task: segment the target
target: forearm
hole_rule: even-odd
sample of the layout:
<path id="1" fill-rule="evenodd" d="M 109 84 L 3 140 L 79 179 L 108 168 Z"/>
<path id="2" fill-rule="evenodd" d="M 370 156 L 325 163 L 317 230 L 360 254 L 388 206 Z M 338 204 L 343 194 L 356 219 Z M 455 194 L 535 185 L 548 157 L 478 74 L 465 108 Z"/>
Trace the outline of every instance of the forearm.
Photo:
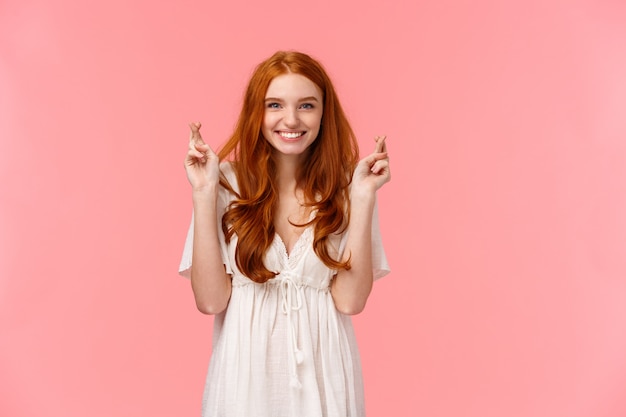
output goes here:
<path id="1" fill-rule="evenodd" d="M 224 310 L 227 306 L 231 291 L 231 280 L 224 268 L 218 236 L 217 205 L 218 194 L 217 185 L 209 191 L 193 191 L 194 226 L 193 253 L 191 271 L 191 282 L 196 304 L 199 310 L 206 314 L 216 314 Z"/>
<path id="2" fill-rule="evenodd" d="M 351 201 L 350 221 L 346 246 L 343 253 L 343 262 L 350 257 L 351 269 L 338 271 L 332 283 L 331 292 L 337 309 L 344 314 L 359 314 L 364 308 L 373 285 L 371 235 L 372 221 L 375 202 L 375 193 L 366 193 L 364 194 L 352 194 Z"/>

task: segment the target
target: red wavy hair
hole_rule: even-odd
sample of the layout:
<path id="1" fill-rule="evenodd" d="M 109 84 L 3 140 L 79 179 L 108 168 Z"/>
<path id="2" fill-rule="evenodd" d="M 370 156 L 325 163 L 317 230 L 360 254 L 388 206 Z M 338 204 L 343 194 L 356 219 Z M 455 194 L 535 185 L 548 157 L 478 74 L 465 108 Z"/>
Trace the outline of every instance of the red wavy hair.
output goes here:
<path id="1" fill-rule="evenodd" d="M 357 140 L 342 108 L 330 79 L 321 64 L 306 54 L 293 51 L 279 51 L 257 66 L 246 89 L 242 108 L 234 132 L 218 153 L 220 160 L 230 160 L 236 175 L 239 191 L 222 219 L 222 226 L 228 242 L 235 233 L 238 237 L 236 260 L 238 269 L 253 281 L 261 283 L 273 278 L 277 273 L 267 269 L 262 261 L 275 236 L 273 217 L 278 198 L 275 176 L 277 167 L 273 157 L 273 149 L 261 132 L 265 109 L 265 95 L 271 81 L 277 76 L 288 73 L 301 74 L 317 85 L 323 93 L 323 112 L 319 134 L 315 141 L 310 145 L 305 163 L 300 167 L 296 178 L 298 186 L 303 190 L 305 201 L 315 212 L 315 216 L 309 224 L 314 223 L 314 251 L 327 266 L 334 269 L 350 269 L 350 260 L 343 262 L 332 257 L 327 248 L 328 236 L 346 229 L 349 219 L 349 187 L 354 169 L 359 160 Z M 223 176 L 222 185 L 235 192 Z"/>

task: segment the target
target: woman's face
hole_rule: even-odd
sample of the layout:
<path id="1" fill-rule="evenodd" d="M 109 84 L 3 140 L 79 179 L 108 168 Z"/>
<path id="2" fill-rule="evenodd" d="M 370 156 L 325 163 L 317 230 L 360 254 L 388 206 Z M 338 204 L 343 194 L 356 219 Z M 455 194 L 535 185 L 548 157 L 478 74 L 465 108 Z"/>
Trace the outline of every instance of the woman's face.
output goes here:
<path id="1" fill-rule="evenodd" d="M 270 83 L 265 96 L 265 110 L 262 131 L 263 136 L 274 148 L 278 152 L 285 155 L 302 155 L 315 140 L 319 132 L 323 111 L 323 100 L 322 93 L 318 86 L 306 77 L 299 74 L 288 73 L 275 77 Z"/>

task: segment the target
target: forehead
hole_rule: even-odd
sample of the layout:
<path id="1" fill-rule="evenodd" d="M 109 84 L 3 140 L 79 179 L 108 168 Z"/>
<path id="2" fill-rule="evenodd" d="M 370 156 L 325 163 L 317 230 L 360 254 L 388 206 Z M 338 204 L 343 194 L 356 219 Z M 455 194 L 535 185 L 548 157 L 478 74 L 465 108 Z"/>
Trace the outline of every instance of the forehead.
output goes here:
<path id="1" fill-rule="evenodd" d="M 322 93 L 318 86 L 309 79 L 301 74 L 287 73 L 275 77 L 269 84 L 265 97 L 281 98 L 286 100 L 291 99 L 298 99 L 304 97 L 315 97 L 321 100 L 322 96 Z"/>

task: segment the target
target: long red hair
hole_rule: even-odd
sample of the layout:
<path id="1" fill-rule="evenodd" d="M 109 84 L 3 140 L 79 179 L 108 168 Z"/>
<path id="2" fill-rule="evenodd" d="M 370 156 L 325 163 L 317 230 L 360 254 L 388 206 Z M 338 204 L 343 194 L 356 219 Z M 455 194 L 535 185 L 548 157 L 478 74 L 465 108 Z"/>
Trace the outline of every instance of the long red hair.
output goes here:
<path id="1" fill-rule="evenodd" d="M 263 283 L 277 275 L 265 267 L 263 259 L 275 236 L 273 216 L 278 199 L 275 177 L 276 167 L 271 146 L 261 133 L 265 109 L 265 95 L 271 81 L 277 76 L 288 73 L 301 74 L 317 85 L 323 93 L 323 114 L 318 138 L 310 145 L 306 160 L 297 173 L 297 183 L 304 193 L 305 201 L 315 210 L 313 247 L 316 254 L 329 267 L 335 269 L 350 268 L 349 260 L 342 262 L 332 257 L 327 248 L 328 236 L 346 229 L 349 219 L 349 186 L 354 168 L 358 162 L 358 146 L 354 133 L 340 104 L 330 79 L 321 64 L 306 54 L 292 51 L 279 51 L 257 66 L 247 87 L 241 112 L 233 134 L 219 152 L 220 160 L 231 160 L 236 175 L 239 191 L 222 219 L 222 226 L 228 242 L 235 233 L 238 238 L 236 261 L 238 269 L 253 281 Z M 234 192 L 229 183 L 222 177 L 221 184 Z"/>

